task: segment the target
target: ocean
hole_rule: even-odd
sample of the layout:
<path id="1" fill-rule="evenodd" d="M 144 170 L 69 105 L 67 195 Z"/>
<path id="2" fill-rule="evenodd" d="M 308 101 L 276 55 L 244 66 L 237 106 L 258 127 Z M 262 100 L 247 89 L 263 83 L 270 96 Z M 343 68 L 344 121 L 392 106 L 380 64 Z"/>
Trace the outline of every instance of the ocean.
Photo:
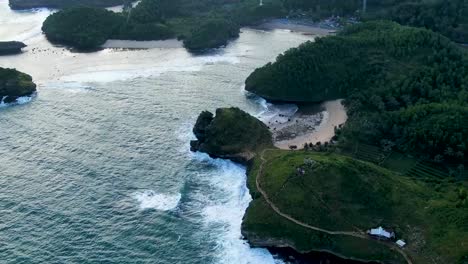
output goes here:
<path id="1" fill-rule="evenodd" d="M 9 9 L 7 0 L 0 0 L 0 40 L 24 41 L 28 46 L 23 54 L 0 57 L 0 67 L 16 68 L 33 76 L 39 91 L 32 100 L 23 99 L 21 105 L 0 105 L 0 263 L 252 263 L 283 263 L 265 249 L 252 249 L 240 234 L 242 218 L 251 198 L 246 183 L 245 168 L 229 161 L 213 159 L 204 154 L 189 152 L 189 141 L 194 138 L 191 130 L 199 113 L 204 110 L 214 111 L 219 107 L 236 106 L 254 115 L 264 114 L 266 104 L 259 99 L 246 94 L 243 88 L 244 79 L 256 68 L 274 60 L 277 54 L 313 38 L 285 30 L 264 31 L 243 28 L 240 37 L 225 48 L 195 57 L 181 47 L 142 49 L 105 49 L 90 53 L 78 53 L 50 44 L 41 33 L 41 23 L 52 11 L 43 9 L 14 12 Z"/>

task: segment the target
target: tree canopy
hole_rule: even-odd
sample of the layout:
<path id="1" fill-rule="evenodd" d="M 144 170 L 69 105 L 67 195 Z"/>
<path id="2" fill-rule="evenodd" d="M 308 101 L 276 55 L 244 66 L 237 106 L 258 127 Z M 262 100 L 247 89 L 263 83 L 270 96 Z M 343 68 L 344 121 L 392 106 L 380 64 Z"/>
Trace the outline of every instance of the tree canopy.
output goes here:
<path id="1" fill-rule="evenodd" d="M 350 119 L 343 129 L 342 140 L 351 139 L 379 145 L 383 140 L 394 142 L 397 148 L 406 151 L 416 151 L 432 159 L 444 157 L 447 161 L 464 162 L 468 154 L 466 147 L 468 135 L 467 125 L 468 79 L 468 63 L 466 51 L 460 48 L 445 37 L 425 29 L 402 26 L 392 22 L 377 21 L 359 24 L 347 28 L 336 36 L 324 37 L 292 49 L 279 56 L 276 61 L 254 71 L 246 81 L 246 89 L 270 100 L 301 102 L 318 102 L 341 98 L 345 98 Z"/>

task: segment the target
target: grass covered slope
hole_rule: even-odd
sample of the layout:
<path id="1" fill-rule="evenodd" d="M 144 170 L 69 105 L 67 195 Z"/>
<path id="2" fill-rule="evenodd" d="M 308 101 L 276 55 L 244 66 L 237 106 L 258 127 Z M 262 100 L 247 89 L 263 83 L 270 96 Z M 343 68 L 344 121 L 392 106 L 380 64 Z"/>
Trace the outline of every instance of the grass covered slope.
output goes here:
<path id="1" fill-rule="evenodd" d="M 28 96 L 32 94 L 36 91 L 36 85 L 32 81 L 32 77 L 24 73 L 18 71 L 14 69 L 2 68 L 0 66 L 0 101 L 7 103 L 15 102 L 18 97 L 24 96 Z"/>
<path id="2" fill-rule="evenodd" d="M 254 71 L 246 81 L 246 89 L 270 100 L 310 102 L 317 102 L 341 98 L 345 98 L 349 118 L 341 134 L 341 141 L 354 143 L 358 141 L 373 145 L 389 144 L 403 152 L 417 152 L 428 159 L 456 164 L 466 163 L 468 152 L 466 141 L 468 134 L 466 123 L 466 110 L 468 99 L 468 57 L 466 51 L 443 36 L 424 29 L 401 26 L 392 22 L 377 21 L 358 24 L 347 28 L 336 36 L 325 37 L 290 50 L 279 56 L 276 61 Z M 422 121 L 418 116 L 427 115 L 428 108 L 435 111 L 431 123 Z M 448 128 L 449 123 L 443 119 L 456 118 L 458 125 Z M 433 110 L 446 108 L 450 111 Z M 430 137 L 421 134 L 427 132 Z"/>
<path id="3" fill-rule="evenodd" d="M 458 263 L 468 252 L 468 246 L 465 242 L 468 238 L 468 205 L 465 186 L 446 185 L 441 190 L 436 191 L 422 183 L 403 177 L 377 166 L 335 154 L 324 154 L 305 152 L 275 151 L 265 151 L 264 169 L 259 179 L 260 186 L 267 194 L 270 200 L 281 212 L 309 225 L 332 231 L 363 231 L 381 225 L 395 230 L 397 237 L 404 239 L 409 243 L 405 251 L 415 263 Z M 249 188 L 253 191 L 254 201 L 248 209 L 243 225 L 243 233 L 256 244 L 270 241 L 275 244 L 292 246 L 299 251 L 324 250 L 347 257 L 365 260 L 382 261 L 386 263 L 405 263 L 391 247 L 381 245 L 375 241 L 337 234 L 333 235 L 306 229 L 291 222 L 275 213 L 256 190 L 254 181 L 259 171 L 260 161 L 257 157 L 254 166 L 249 172 Z M 304 170 L 304 174 L 298 172 L 298 168 Z"/>
<path id="4" fill-rule="evenodd" d="M 193 130 L 197 140 L 191 142 L 192 151 L 199 151 L 204 152 L 216 157 L 230 158 L 243 161 L 251 159 L 256 151 L 261 148 L 272 146 L 272 139 L 271 134 L 267 126 L 257 119 L 251 116 L 247 113 L 237 108 L 221 108 L 216 110 L 216 116 L 209 112 L 202 112 L 198 118 Z"/>

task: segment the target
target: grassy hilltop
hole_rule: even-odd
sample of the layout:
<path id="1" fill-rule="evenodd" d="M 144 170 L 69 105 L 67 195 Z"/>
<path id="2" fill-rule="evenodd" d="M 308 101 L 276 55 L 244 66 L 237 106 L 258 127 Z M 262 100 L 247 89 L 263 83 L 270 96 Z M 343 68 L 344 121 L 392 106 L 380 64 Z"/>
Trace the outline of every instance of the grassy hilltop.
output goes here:
<path id="1" fill-rule="evenodd" d="M 405 251 L 415 263 L 458 263 L 468 252 L 468 246 L 465 242 L 468 238 L 468 227 L 466 221 L 468 214 L 467 184 L 454 185 L 447 182 L 444 187 L 437 191 L 423 183 L 397 174 L 375 165 L 332 153 L 296 152 L 273 150 L 265 152 L 264 170 L 259 172 L 261 160 L 258 156 L 249 172 L 249 188 L 253 194 L 254 200 L 247 211 L 243 225 L 243 232 L 251 242 L 260 246 L 277 245 L 290 246 L 301 252 L 307 252 L 312 250 L 327 251 L 353 259 L 380 261 L 387 263 L 406 263 L 401 255 L 390 247 L 377 241 L 338 234 L 332 235 L 304 228 L 276 214 L 259 193 L 255 184 L 256 177 L 260 177 L 259 182 L 261 187 L 281 212 L 307 224 L 332 231 L 343 231 L 354 232 L 363 231 L 380 225 L 395 230 L 397 237 L 409 242 Z M 303 169 L 305 174 L 298 173 L 297 168 Z"/>

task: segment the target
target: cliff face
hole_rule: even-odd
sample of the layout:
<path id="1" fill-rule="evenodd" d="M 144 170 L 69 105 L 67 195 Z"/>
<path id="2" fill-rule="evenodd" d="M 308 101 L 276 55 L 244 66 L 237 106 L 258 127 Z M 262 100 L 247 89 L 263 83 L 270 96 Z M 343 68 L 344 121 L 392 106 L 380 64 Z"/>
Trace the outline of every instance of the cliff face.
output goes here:
<path id="1" fill-rule="evenodd" d="M 209 112 L 205 112 L 201 113 L 193 130 L 197 140 L 191 142 L 191 150 L 204 152 L 213 157 L 230 159 L 236 162 L 244 163 L 253 158 L 259 148 L 272 146 L 272 141 L 271 134 L 267 127 L 260 121 L 241 110 L 237 108 L 222 108 L 216 110 L 216 116 Z"/>
<path id="2" fill-rule="evenodd" d="M 0 68 L 0 101 L 7 103 L 11 103 L 16 101 L 18 97 L 29 96 L 33 94 L 36 90 L 36 85 L 32 82 L 32 78 L 31 76 L 13 69 Z"/>
<path id="3" fill-rule="evenodd" d="M 24 43 L 15 41 L 7 41 L 5 42 L 0 42 L 0 55 L 7 55 L 21 53 L 22 49 L 23 48 L 27 46 Z"/>
<path id="4" fill-rule="evenodd" d="M 20 10 L 20 9 L 43 8 L 61 8 L 77 6 L 107 7 L 114 6 L 123 4 L 127 0 L 9 0 L 9 4 L 12 9 Z"/>

